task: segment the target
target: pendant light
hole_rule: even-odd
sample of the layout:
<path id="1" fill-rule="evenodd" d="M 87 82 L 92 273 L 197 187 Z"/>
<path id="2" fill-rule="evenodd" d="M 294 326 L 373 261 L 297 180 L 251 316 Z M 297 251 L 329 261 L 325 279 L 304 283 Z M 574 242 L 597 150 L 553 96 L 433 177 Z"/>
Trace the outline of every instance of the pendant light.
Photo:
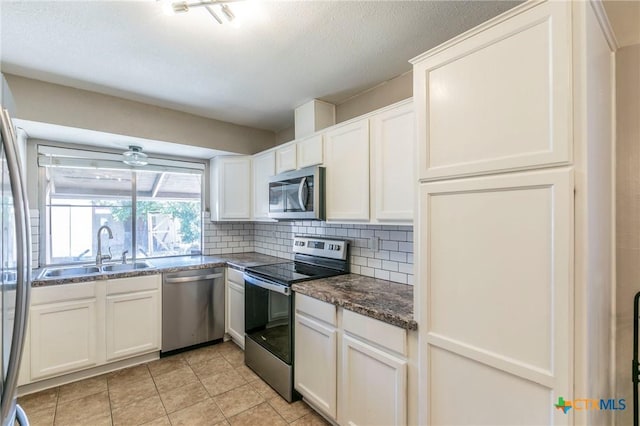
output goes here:
<path id="1" fill-rule="evenodd" d="M 144 166 L 148 164 L 148 156 L 142 152 L 142 148 L 138 146 L 129 146 L 129 151 L 123 152 L 123 163 L 133 167 Z"/>

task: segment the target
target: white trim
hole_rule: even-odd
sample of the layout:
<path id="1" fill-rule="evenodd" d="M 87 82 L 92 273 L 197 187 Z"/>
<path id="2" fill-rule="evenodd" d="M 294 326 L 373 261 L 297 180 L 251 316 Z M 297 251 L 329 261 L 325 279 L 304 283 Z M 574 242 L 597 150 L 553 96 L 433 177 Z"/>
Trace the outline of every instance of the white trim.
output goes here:
<path id="1" fill-rule="evenodd" d="M 150 166 L 160 166 L 165 168 L 186 169 L 198 170 L 202 171 L 206 168 L 204 163 L 183 161 L 168 160 L 149 157 L 149 166 L 133 168 L 122 163 L 122 155 L 96 151 L 74 149 L 38 144 L 37 149 L 40 166 L 46 165 L 50 166 L 63 165 L 69 165 L 79 167 L 83 167 L 79 164 L 86 164 L 86 167 L 98 167 L 103 164 L 108 168 L 115 168 L 135 170 L 150 170 Z M 39 160 L 45 156 L 51 158 L 50 164 L 42 164 Z M 86 160 L 91 160 L 91 165 L 88 164 Z"/>
<path id="2" fill-rule="evenodd" d="M 589 3 L 592 8 L 604 35 L 610 48 L 614 52 L 620 48 L 620 46 L 615 35 L 615 33 L 610 22 L 602 1 L 600 0 L 589 0 Z"/>

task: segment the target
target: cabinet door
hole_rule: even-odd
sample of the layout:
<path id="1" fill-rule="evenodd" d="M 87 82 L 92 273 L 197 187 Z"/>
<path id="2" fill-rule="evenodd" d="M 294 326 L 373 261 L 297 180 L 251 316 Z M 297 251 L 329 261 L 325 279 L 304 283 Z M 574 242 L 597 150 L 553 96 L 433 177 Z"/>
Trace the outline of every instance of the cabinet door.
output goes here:
<path id="1" fill-rule="evenodd" d="M 237 344 L 243 348 L 244 348 L 244 337 L 245 333 L 244 320 L 244 284 L 240 284 L 232 281 L 227 281 L 228 288 L 227 297 L 227 313 L 228 333 Z"/>
<path id="2" fill-rule="evenodd" d="M 258 155 L 253 158 L 253 218 L 256 220 L 269 220 L 268 216 L 269 208 L 269 178 L 275 174 L 275 153 L 272 151 L 264 154 Z"/>
<path id="3" fill-rule="evenodd" d="M 30 323 L 31 341 L 30 347 L 31 369 L 31 381 L 39 379 L 62 374 L 94 366 L 97 362 L 97 338 L 96 298 L 31 306 Z"/>
<path id="4" fill-rule="evenodd" d="M 570 29 L 571 2 L 551 2 L 541 4 L 455 43 L 439 49 L 414 65 L 414 99 L 418 121 L 419 172 L 422 179 L 470 175 L 570 163 L 572 157 L 572 87 L 571 76 L 572 42 Z"/>
<path id="5" fill-rule="evenodd" d="M 332 419 L 336 419 L 337 410 L 336 387 L 337 365 L 337 332 L 336 328 L 319 322 L 297 312 L 295 318 L 295 337 L 294 341 L 295 347 L 294 375 L 295 381 L 294 387 L 317 408 Z"/>
<path id="6" fill-rule="evenodd" d="M 323 142 L 322 135 L 317 135 L 312 137 L 302 140 L 297 143 L 297 164 L 298 168 L 302 168 L 310 166 L 322 164 L 323 162 Z"/>
<path id="7" fill-rule="evenodd" d="M 573 283 L 573 185 L 571 168 L 427 183 L 420 186 L 420 216 L 427 218 L 421 231 L 417 264 L 421 294 L 418 302 L 424 314 L 420 329 L 420 366 L 425 372 L 425 424 L 469 424 L 469 419 L 478 424 L 494 424 L 497 412 L 486 407 L 500 407 L 500 424 L 566 424 L 571 418 L 549 403 L 561 396 L 571 401 L 573 390 Z M 512 400 L 514 395 L 526 404 L 521 406 L 503 405 L 496 401 Z M 460 410 L 460 400 L 466 401 L 464 410 Z"/>
<path id="8" fill-rule="evenodd" d="M 160 329 L 161 319 L 159 290 L 138 292 L 107 296 L 106 303 L 106 357 L 108 361 L 160 350 Z"/>
<path id="9" fill-rule="evenodd" d="M 326 199 L 326 215 L 328 221 L 369 221 L 369 120 L 362 120 L 331 130 L 325 134 Z"/>
<path id="10" fill-rule="evenodd" d="M 340 409 L 340 424 L 357 425 L 405 425 L 407 409 L 407 361 L 392 355 L 345 334 L 342 339 L 342 359 L 340 397 L 339 401 Z"/>
<path id="11" fill-rule="evenodd" d="M 284 147 L 276 150 L 276 173 L 280 173 L 288 171 L 295 170 L 297 165 L 296 150 L 296 143 L 292 143 Z"/>
<path id="12" fill-rule="evenodd" d="M 225 157 L 221 158 L 216 158 L 212 161 L 211 186 L 213 190 L 211 199 L 212 213 L 212 220 L 249 220 L 251 216 L 251 158 L 247 157 Z"/>
<path id="13" fill-rule="evenodd" d="M 376 115 L 371 118 L 372 181 L 373 213 L 374 219 L 381 221 L 413 221 L 414 188 L 416 180 L 414 155 L 415 135 L 415 115 L 412 104 L 407 104 L 402 106 Z"/>

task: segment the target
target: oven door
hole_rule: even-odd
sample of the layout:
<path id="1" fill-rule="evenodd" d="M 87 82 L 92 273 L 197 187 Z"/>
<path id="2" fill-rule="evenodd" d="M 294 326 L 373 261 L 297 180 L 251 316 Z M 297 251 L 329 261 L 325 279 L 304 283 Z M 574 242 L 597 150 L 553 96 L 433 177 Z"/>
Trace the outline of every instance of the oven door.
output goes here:
<path id="1" fill-rule="evenodd" d="M 292 365 L 293 319 L 292 305 L 293 301 L 290 288 L 279 283 L 245 273 L 245 337 L 253 341 L 287 364 Z"/>

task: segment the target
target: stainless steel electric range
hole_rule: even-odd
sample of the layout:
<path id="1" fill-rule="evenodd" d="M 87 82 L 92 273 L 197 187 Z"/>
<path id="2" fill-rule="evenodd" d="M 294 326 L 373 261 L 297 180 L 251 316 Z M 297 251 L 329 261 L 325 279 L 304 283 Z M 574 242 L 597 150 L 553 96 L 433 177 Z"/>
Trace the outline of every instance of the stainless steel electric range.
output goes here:
<path id="1" fill-rule="evenodd" d="M 291 290 L 291 285 L 298 282 L 323 278 L 349 273 L 348 250 L 348 242 L 343 240 L 315 237 L 296 236 L 293 243 L 294 261 L 290 262 L 246 268 L 244 273 L 245 285 L 245 363 L 276 390 L 284 398 L 290 402 L 299 397 L 293 388 L 294 330 L 294 303 Z"/>

